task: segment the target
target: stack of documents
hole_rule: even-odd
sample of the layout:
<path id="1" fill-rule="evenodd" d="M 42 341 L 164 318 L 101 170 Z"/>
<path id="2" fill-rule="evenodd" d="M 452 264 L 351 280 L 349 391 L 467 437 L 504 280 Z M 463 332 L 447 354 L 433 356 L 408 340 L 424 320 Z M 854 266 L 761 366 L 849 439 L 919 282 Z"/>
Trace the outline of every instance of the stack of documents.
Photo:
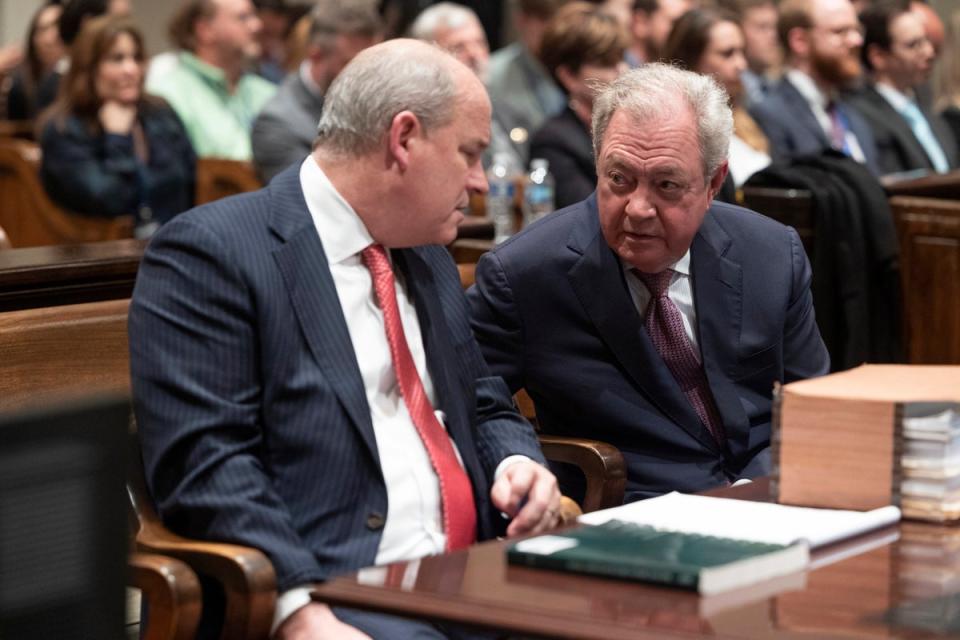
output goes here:
<path id="1" fill-rule="evenodd" d="M 900 489 L 902 510 L 905 516 L 938 521 L 960 519 L 960 403 L 911 403 L 904 406 L 902 424 L 901 484 Z"/>

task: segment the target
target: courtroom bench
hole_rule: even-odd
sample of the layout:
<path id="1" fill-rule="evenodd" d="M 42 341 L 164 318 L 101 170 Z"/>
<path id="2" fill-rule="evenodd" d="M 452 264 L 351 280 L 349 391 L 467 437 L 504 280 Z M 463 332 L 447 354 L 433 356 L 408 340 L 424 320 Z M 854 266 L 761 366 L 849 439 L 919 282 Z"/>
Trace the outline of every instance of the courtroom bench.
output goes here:
<path id="1" fill-rule="evenodd" d="M 131 296 L 138 268 L 147 244 L 145 240 L 124 239 L 103 242 L 33 247 L 0 251 L 0 311 L 127 298 Z"/>

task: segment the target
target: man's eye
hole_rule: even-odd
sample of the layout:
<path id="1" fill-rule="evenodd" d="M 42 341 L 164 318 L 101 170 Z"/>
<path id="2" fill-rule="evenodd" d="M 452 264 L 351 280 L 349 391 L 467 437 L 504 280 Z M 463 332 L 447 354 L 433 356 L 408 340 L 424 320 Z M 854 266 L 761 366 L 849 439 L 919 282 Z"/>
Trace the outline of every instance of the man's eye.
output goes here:
<path id="1" fill-rule="evenodd" d="M 620 173 L 612 172 L 608 174 L 609 181 L 615 186 L 621 186 L 625 184 L 626 180 Z"/>
<path id="2" fill-rule="evenodd" d="M 660 181 L 660 189 L 666 191 L 674 191 L 680 188 L 680 184 L 676 182 L 668 180 Z"/>

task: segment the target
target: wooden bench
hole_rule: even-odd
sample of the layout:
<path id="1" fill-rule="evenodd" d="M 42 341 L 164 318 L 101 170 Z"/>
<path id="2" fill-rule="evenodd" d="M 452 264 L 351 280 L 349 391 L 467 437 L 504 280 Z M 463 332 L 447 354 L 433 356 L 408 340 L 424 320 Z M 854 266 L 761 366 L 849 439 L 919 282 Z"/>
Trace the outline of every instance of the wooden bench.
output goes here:
<path id="1" fill-rule="evenodd" d="M 898 196 L 891 198 L 890 202 L 899 235 L 904 305 L 904 324 L 908 361 L 913 364 L 960 364 L 960 201 Z"/>
<path id="2" fill-rule="evenodd" d="M 72 245 L 58 245 L 12 249 L 0 252 L 0 311 L 4 311 L 106 300 L 129 298 L 132 293 L 138 268 L 146 246 L 146 240 L 127 239 Z"/>
<path id="3" fill-rule="evenodd" d="M 909 196 L 935 198 L 954 200 L 960 199 L 960 170 L 956 170 L 946 174 L 934 174 L 912 179 L 883 178 L 881 181 L 888 196 Z"/>
<path id="4" fill-rule="evenodd" d="M 197 205 L 208 203 L 221 198 L 260 189 L 263 185 L 257 176 L 252 163 L 218 158 L 198 158 L 196 172 L 196 190 L 195 197 Z"/>
<path id="5" fill-rule="evenodd" d="M 796 229 L 809 259 L 813 262 L 814 236 L 814 216 L 812 196 L 810 192 L 805 190 L 757 187 L 744 187 L 742 191 L 743 205 L 748 208 Z"/>
<path id="6" fill-rule="evenodd" d="M 133 219 L 130 215 L 113 218 L 98 218 L 70 213 L 53 203 L 46 194 L 39 179 L 40 149 L 36 144 L 28 141 L 10 138 L 0 138 L 0 227 L 4 228 L 13 247 L 19 247 L 71 243 L 80 243 L 133 237 Z"/>

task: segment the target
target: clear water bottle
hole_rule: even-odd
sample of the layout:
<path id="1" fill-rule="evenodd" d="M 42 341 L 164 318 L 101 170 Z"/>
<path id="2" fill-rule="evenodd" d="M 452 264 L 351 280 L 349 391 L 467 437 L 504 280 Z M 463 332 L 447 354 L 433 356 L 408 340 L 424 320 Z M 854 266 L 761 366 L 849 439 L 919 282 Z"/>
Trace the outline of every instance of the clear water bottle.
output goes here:
<path id="1" fill-rule="evenodd" d="M 515 180 L 518 172 L 518 168 L 509 153 L 495 153 L 492 164 L 487 171 L 487 178 L 489 189 L 486 198 L 486 215 L 494 224 L 494 241 L 497 245 L 510 237 L 514 231 L 514 217 L 513 208 L 515 189 Z"/>
<path id="2" fill-rule="evenodd" d="M 553 212 L 555 200 L 555 181 L 549 170 L 549 164 L 546 159 L 536 158 L 531 160 L 531 169 L 525 180 L 523 196 L 523 223 L 525 227 Z"/>

